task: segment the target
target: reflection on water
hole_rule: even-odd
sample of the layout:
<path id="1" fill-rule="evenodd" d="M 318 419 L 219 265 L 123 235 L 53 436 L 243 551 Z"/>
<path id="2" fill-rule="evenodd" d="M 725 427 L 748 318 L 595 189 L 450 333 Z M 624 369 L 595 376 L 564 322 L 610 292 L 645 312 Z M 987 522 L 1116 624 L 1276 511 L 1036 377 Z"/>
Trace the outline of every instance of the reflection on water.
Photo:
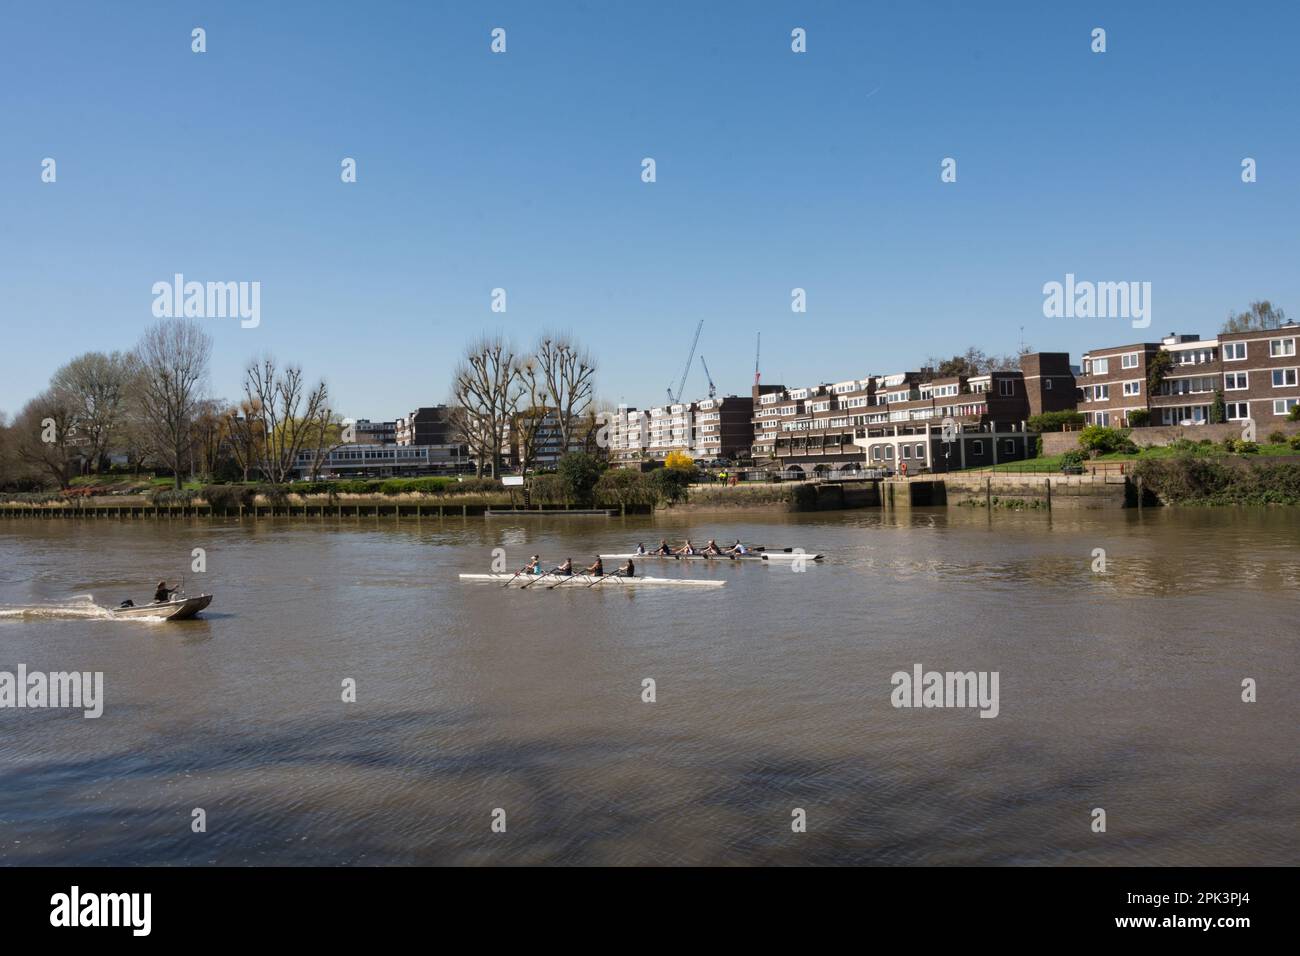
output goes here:
<path id="1" fill-rule="evenodd" d="M 1220 864 L 1293 862 L 1297 851 L 1297 605 L 1300 517 L 1288 510 L 1001 513 L 956 509 L 748 517 L 698 515 L 554 524 L 483 519 L 237 522 L 6 522 L 0 525 L 0 670 L 104 670 L 106 706 L 99 720 L 42 710 L 0 710 L 0 863 L 955 863 Z M 458 572 L 492 570 L 493 548 L 505 547 L 511 571 L 536 551 L 552 564 L 689 534 L 829 553 L 803 573 L 770 564 L 643 563 L 652 575 L 727 579 L 726 589 L 515 590 L 459 583 Z M 964 710 L 893 710 L 889 675 L 918 663 L 939 670 L 997 670 L 1001 677 L 1001 715 L 990 721 Z M 209 553 L 201 589 L 217 595 L 202 619 L 168 624 L 111 620 L 97 610 L 186 569 L 192 547 Z M 209 833 L 189 832 L 190 809 L 207 810 Z M 1240 703 L 1241 680 L 1258 680 L 1259 704 Z M 1090 832 L 1090 810 L 1107 808 L 1108 834 Z M 491 811 L 507 810 L 507 835 L 488 831 Z M 792 808 L 808 811 L 808 833 L 790 832 Z M 644 679 L 655 680 L 657 702 L 641 702 Z M 356 681 L 356 703 L 341 701 L 346 679 Z M 1092 571 L 1096 548 L 1106 552 L 1106 573 Z"/>

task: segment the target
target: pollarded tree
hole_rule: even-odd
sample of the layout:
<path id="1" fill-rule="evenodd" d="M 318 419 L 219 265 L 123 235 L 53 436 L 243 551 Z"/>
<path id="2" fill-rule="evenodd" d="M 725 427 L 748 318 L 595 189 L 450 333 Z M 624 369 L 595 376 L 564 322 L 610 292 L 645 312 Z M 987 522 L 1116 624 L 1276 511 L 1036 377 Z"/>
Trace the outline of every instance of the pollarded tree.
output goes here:
<path id="1" fill-rule="evenodd" d="M 546 390 L 548 403 L 556 412 L 561 452 L 567 453 L 576 428 L 591 408 L 594 396 L 595 361 L 587 350 L 579 345 L 568 334 L 545 334 L 537 344 L 534 358 Z"/>
<path id="2" fill-rule="evenodd" d="M 452 424 L 455 434 L 470 450 L 475 459 L 478 478 L 489 465 L 493 477 L 498 477 L 511 420 L 516 413 L 525 391 L 520 380 L 521 363 L 511 343 L 500 335 L 484 337 L 469 344 L 452 377 Z"/>
<path id="3" fill-rule="evenodd" d="M 274 359 L 268 357 L 247 366 L 245 374 L 245 400 L 241 405 L 241 420 L 236 426 L 246 431 L 248 440 L 239 442 L 245 447 L 256 451 L 255 464 L 265 480 L 279 484 L 292 477 L 301 451 L 308 451 L 312 457 L 311 474 L 317 472 L 324 457 L 332 447 L 337 447 L 339 436 L 336 418 L 328 406 L 328 388 L 322 380 L 309 390 L 305 388 L 301 369 L 294 365 L 279 370 Z"/>

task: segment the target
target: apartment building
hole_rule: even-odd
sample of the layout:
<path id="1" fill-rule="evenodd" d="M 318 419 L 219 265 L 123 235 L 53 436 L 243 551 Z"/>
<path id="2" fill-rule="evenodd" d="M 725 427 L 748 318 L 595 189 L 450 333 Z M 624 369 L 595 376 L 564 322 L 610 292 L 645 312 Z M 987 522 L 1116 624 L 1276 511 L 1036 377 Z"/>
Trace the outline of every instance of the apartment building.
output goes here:
<path id="1" fill-rule="evenodd" d="M 379 422 L 373 422 L 367 419 L 359 419 L 354 422 L 355 444 L 364 445 L 384 445 L 397 444 L 397 421 Z"/>
<path id="2" fill-rule="evenodd" d="M 730 395 L 691 402 L 667 404 L 642 410 L 624 404 L 597 416 L 607 438 L 609 459 L 614 463 L 625 464 L 663 460 L 675 450 L 701 461 L 748 457 L 753 439 L 753 402 L 750 397 Z"/>
<path id="3" fill-rule="evenodd" d="M 1158 343 L 1144 343 L 1093 350 L 1083 356 L 1079 408 L 1088 424 L 1128 426 L 1130 411 L 1148 410 L 1151 425 L 1197 425 L 1211 422 L 1217 396 L 1223 395 L 1226 421 L 1254 420 L 1260 427 L 1284 419 L 1300 398 L 1296 345 L 1300 338 L 1300 325 L 1292 323 L 1277 329 L 1220 334 L 1216 339 L 1202 340 L 1198 335 L 1170 333 Z M 1159 353 L 1168 353 L 1168 363 L 1150 395 L 1151 365 Z"/>
<path id="4" fill-rule="evenodd" d="M 450 444 L 450 408 L 444 405 L 429 407 L 421 407 L 398 419 L 395 425 L 394 435 L 396 444 L 406 446 L 439 445 Z"/>
<path id="5" fill-rule="evenodd" d="M 694 404 L 692 436 L 693 457 L 708 461 L 721 459 L 728 460 L 749 456 L 753 440 L 753 397 L 730 395 L 700 400 Z"/>
<path id="6" fill-rule="evenodd" d="M 1220 334 L 1218 338 L 1227 421 L 1253 420 L 1262 431 L 1285 419 L 1300 401 L 1300 362 L 1297 349 L 1300 342 L 1300 324 L 1290 323 L 1277 329 Z"/>
<path id="7" fill-rule="evenodd" d="M 566 453 L 587 450 L 588 429 L 584 421 L 577 420 L 571 428 L 567 448 L 565 444 L 558 411 L 547 409 L 534 427 L 531 421 L 524 423 L 523 429 L 518 419 L 511 421 L 506 430 L 504 454 L 511 467 L 519 468 L 525 453 L 524 442 L 528 439 L 527 430 L 532 427 L 530 467 L 536 469 L 553 468 Z"/>
<path id="8" fill-rule="evenodd" d="M 1032 434 L 1026 431 L 1025 420 L 1041 412 L 1073 408 L 1077 396 L 1074 375 L 1066 353 L 1038 353 L 1022 356 L 1022 368 L 976 375 L 936 376 L 930 368 L 755 395 L 754 450 L 756 458 L 767 457 L 788 474 L 851 474 L 867 468 L 895 471 L 945 471 L 1026 458 L 1033 454 Z"/>

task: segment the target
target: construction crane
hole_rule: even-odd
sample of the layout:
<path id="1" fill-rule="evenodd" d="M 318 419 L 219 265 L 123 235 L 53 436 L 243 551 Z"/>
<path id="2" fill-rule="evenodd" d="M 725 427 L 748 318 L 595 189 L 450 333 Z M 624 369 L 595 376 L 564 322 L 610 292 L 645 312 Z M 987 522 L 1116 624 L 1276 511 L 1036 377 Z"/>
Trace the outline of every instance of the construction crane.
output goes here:
<path id="1" fill-rule="evenodd" d="M 675 391 L 669 387 L 667 391 L 669 404 L 674 404 L 678 402 L 684 389 L 686 379 L 693 361 L 704 322 L 702 318 L 696 329 L 685 366 Z"/>
<path id="2" fill-rule="evenodd" d="M 708 392 L 709 399 L 712 399 L 716 397 L 716 388 L 703 355 L 701 355 L 701 362 L 709 385 Z"/>
<path id="3" fill-rule="evenodd" d="M 760 382 L 759 360 L 761 349 L 761 331 L 757 333 L 756 344 L 755 370 L 754 379 L 754 385 L 758 386 Z"/>

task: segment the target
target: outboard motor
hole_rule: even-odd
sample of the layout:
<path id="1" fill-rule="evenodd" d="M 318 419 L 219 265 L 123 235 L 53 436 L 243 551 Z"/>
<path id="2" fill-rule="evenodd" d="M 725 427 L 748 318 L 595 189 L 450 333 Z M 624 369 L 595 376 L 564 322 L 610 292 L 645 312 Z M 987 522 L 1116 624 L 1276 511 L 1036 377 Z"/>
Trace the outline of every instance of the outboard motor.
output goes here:
<path id="1" fill-rule="evenodd" d="M 127 599 L 120 603 L 119 608 L 127 608 L 135 606 L 133 600 Z"/>

